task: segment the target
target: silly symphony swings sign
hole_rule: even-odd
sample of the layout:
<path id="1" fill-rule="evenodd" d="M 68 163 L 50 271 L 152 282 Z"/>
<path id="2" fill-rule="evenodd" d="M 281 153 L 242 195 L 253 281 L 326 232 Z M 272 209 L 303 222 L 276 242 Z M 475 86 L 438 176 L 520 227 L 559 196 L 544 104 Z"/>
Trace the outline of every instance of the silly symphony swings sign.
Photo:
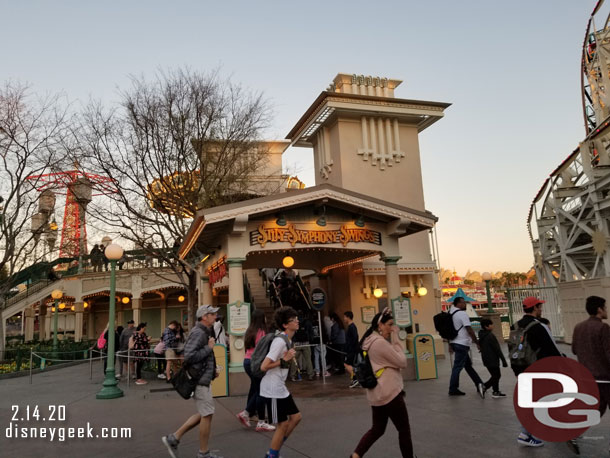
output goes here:
<path id="1" fill-rule="evenodd" d="M 364 228 L 348 228 L 345 224 L 336 230 L 315 230 L 297 229 L 293 224 L 289 224 L 285 227 L 268 227 L 263 224 L 261 224 L 256 231 L 250 232 L 250 244 L 264 246 L 268 243 L 276 243 L 285 242 L 290 243 L 292 247 L 298 244 L 324 244 L 341 243 L 344 247 L 349 243 L 359 243 L 363 242 L 381 245 L 381 233 Z"/>

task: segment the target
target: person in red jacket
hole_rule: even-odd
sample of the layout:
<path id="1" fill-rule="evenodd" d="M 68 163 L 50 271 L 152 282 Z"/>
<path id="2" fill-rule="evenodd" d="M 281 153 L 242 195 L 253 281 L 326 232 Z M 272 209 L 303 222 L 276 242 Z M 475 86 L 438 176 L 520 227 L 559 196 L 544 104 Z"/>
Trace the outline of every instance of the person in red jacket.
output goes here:
<path id="1" fill-rule="evenodd" d="M 403 380 L 400 370 L 406 368 L 407 362 L 405 354 L 398 335 L 398 327 L 394 325 L 394 320 L 388 307 L 380 313 L 376 314 L 372 321 L 371 327 L 365 332 L 361 341 L 362 349 L 367 352 L 373 369 L 377 377 L 377 385 L 371 389 L 367 389 L 367 398 L 373 412 L 373 424 L 370 430 L 366 432 L 359 442 L 350 458 L 361 458 L 369 449 L 385 432 L 389 418 L 398 431 L 401 454 L 403 458 L 413 458 L 413 449 L 409 422 L 405 399 Z"/>

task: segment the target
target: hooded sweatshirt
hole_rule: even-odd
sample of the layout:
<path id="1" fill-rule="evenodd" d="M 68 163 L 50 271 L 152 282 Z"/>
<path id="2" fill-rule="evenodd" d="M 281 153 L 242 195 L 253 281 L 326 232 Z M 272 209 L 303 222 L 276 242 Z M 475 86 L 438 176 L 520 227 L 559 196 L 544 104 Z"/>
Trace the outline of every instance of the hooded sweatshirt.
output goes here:
<path id="1" fill-rule="evenodd" d="M 382 406 L 387 404 L 393 400 L 397 395 L 403 391 L 403 380 L 400 369 L 407 367 L 407 360 L 404 351 L 400 343 L 391 343 L 385 339 L 378 333 L 375 332 L 364 340 L 362 347 L 367 352 L 374 372 L 384 367 L 383 373 L 377 380 L 377 385 L 375 388 L 366 390 L 368 402 L 372 406 Z"/>

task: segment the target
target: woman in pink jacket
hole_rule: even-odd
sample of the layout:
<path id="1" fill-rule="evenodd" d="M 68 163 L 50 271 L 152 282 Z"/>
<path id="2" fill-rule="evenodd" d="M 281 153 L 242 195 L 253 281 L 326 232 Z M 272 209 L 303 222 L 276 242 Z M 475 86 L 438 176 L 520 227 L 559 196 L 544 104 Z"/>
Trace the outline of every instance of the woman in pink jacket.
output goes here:
<path id="1" fill-rule="evenodd" d="M 362 349 L 367 351 L 373 370 L 377 375 L 377 385 L 371 389 L 367 389 L 367 398 L 372 409 L 373 424 L 370 430 L 365 433 L 350 458 L 361 458 L 369 449 L 385 432 L 389 418 L 398 431 L 400 449 L 403 458 L 413 458 L 413 448 L 403 386 L 403 380 L 400 369 L 405 368 L 407 363 L 406 357 L 398 336 L 398 329 L 395 325 L 390 309 L 386 308 L 382 312 L 375 315 L 370 328 L 366 331 L 361 341 Z"/>

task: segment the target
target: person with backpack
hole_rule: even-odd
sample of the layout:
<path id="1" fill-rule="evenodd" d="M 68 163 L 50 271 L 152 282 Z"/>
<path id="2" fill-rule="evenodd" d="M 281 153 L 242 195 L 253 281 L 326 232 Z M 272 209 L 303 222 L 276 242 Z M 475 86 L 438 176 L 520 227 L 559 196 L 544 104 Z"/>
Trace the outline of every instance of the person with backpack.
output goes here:
<path id="1" fill-rule="evenodd" d="M 265 409 L 266 404 L 265 399 L 260 396 L 260 390 L 261 378 L 253 374 L 251 366 L 251 359 L 257 345 L 267 333 L 267 327 L 265 314 L 262 310 L 258 309 L 253 311 L 250 324 L 245 333 L 245 355 L 243 363 L 245 372 L 249 377 L 251 382 L 245 409 L 236 415 L 237 419 L 246 427 L 250 428 L 250 416 L 256 412 L 258 417 L 258 422 L 255 430 L 261 432 L 272 431 L 276 429 L 273 425 L 268 424 L 266 420 Z"/>
<path id="2" fill-rule="evenodd" d="M 546 302 L 536 297 L 531 296 L 525 298 L 523 302 L 524 317 L 517 322 L 514 330 L 512 330 L 509 340 L 509 359 L 511 363 L 511 367 L 517 376 L 523 372 L 532 364 L 540 359 L 553 356 L 562 356 L 548 332 L 538 320 L 542 315 L 542 304 Z M 539 447 L 545 444 L 544 442 L 534 437 L 522 426 L 517 441 L 520 445 L 532 447 Z"/>
<path id="3" fill-rule="evenodd" d="M 474 341 L 480 351 L 480 344 L 471 326 L 470 318 L 465 311 L 467 305 L 463 297 L 454 298 L 453 304 L 449 311 L 452 321 L 453 327 L 457 333 L 454 338 L 449 341 L 450 351 L 454 353 L 454 361 L 450 379 L 449 392 L 449 396 L 461 396 L 466 394 L 459 390 L 459 380 L 461 371 L 465 369 L 475 385 L 477 392 L 483 399 L 485 395 L 484 383 L 472 365 L 472 361 L 469 355 L 470 347 Z"/>
<path id="4" fill-rule="evenodd" d="M 299 315 L 299 327 L 294 336 L 293 341 L 296 353 L 289 372 L 290 378 L 293 382 L 301 381 L 305 375 L 309 381 L 315 380 L 313 365 L 311 355 L 311 349 L 310 344 L 313 340 L 313 327 L 310 317 L 302 311 Z"/>
<path id="5" fill-rule="evenodd" d="M 295 356 L 296 352 L 291 343 L 294 335 L 299 328 L 299 322 L 297 313 L 292 307 L 280 307 L 275 314 L 275 322 L 280 333 L 273 335 L 269 350 L 260 367 L 265 374 L 261 382 L 260 393 L 266 400 L 268 410 L 271 414 L 271 422 L 276 424 L 276 429 L 271 441 L 270 448 L 265 458 L 278 458 L 280 448 L 292 433 L 301 420 L 302 416 L 286 386 L 286 382 L 291 361 Z M 252 358 L 254 363 L 256 349 Z"/>
<path id="6" fill-rule="evenodd" d="M 398 431 L 401 454 L 403 458 L 413 458 L 413 449 L 408 414 L 405 402 L 405 396 L 403 378 L 400 370 L 406 368 L 407 360 L 390 309 L 386 307 L 382 312 L 375 315 L 370 326 L 361 339 L 360 346 L 365 351 L 376 379 L 375 387 L 366 389 L 367 399 L 372 408 L 373 423 L 372 428 L 363 435 L 350 458 L 361 458 L 384 433 L 389 418 Z"/>
<path id="7" fill-rule="evenodd" d="M 499 388 L 499 381 L 501 377 L 501 373 L 499 363 L 501 359 L 504 368 L 508 367 L 507 363 L 497 339 L 493 332 L 493 322 L 487 318 L 481 320 L 481 329 L 479 332 L 479 341 L 481 349 L 481 353 L 483 364 L 488 370 L 491 376 L 489 380 L 483 384 L 486 392 L 489 388 L 493 388 L 492 398 L 496 399 L 506 397 L 506 394 L 502 393 Z"/>
<path id="8" fill-rule="evenodd" d="M 162 437 L 162 441 L 172 458 L 178 458 L 178 446 L 183 435 L 195 427 L 199 426 L 199 449 L 196 458 L 223 458 L 209 451 L 208 445 L 213 415 L 216 411 L 211 389 L 211 383 L 218 375 L 214 351 L 215 340 L 213 332 L 213 327 L 219 308 L 208 305 L 200 305 L 196 313 L 197 323 L 190 332 L 185 345 L 184 354 L 184 364 L 188 365 L 200 376 L 193 397 L 196 406 L 197 413 L 189 417 L 183 425 L 174 433 Z"/>

